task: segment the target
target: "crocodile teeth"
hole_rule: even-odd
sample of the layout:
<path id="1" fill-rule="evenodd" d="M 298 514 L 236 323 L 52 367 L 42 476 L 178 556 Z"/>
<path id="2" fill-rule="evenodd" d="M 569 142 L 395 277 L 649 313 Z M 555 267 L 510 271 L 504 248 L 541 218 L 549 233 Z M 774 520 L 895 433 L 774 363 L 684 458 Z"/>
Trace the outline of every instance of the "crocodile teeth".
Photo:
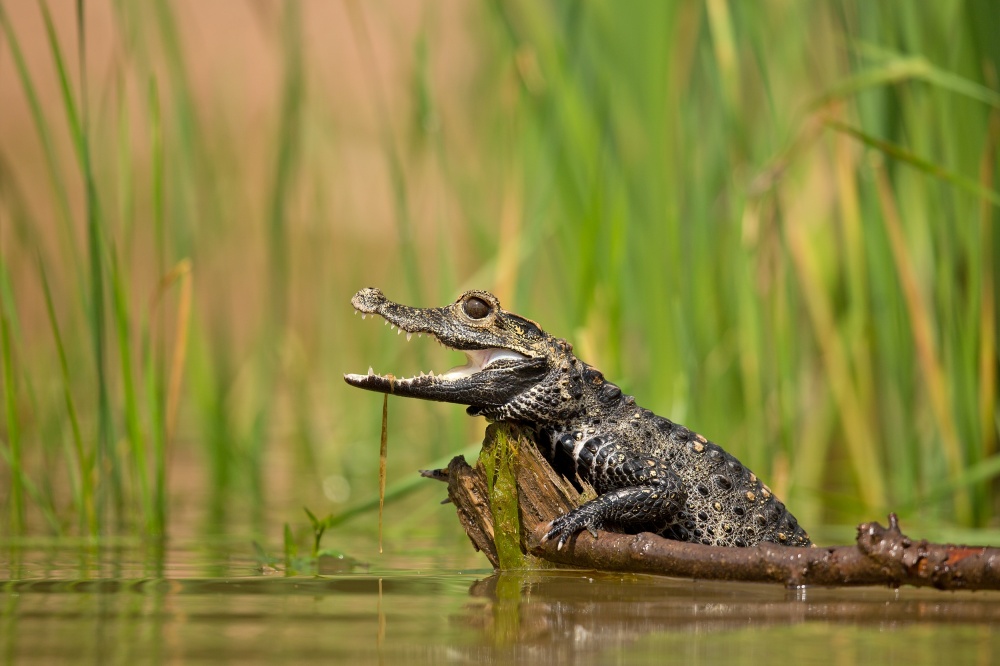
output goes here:
<path id="1" fill-rule="evenodd" d="M 465 380 L 491 368 L 495 362 L 502 360 L 521 360 L 527 357 L 517 352 L 500 348 L 492 348 L 469 350 L 459 350 L 449 346 L 433 331 L 408 330 L 382 317 L 383 325 L 387 325 L 401 336 L 405 331 L 407 341 L 411 341 L 415 332 L 420 338 L 425 333 L 439 345 L 450 350 L 463 352 L 467 362 L 440 373 L 420 371 L 419 376 L 405 378 L 401 377 L 397 378 L 391 374 L 382 375 L 375 372 L 371 365 L 368 369 L 367 377 L 394 382 L 410 383 L 422 378 L 426 382 L 451 382 Z M 363 379 L 364 375 L 344 375 L 360 383 Z M 355 314 L 361 313 L 363 320 L 370 314 L 378 314 L 355 309 Z"/>

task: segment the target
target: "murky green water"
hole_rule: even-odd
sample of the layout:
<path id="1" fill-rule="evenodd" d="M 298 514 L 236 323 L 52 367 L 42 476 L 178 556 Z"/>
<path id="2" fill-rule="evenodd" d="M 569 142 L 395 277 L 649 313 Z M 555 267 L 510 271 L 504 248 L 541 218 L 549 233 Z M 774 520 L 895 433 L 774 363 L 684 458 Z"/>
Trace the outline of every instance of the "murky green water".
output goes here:
<path id="1" fill-rule="evenodd" d="M 263 573 L 247 549 L 217 544 L 178 546 L 156 558 L 138 548 L 105 549 L 97 553 L 70 548 L 7 548 L 1 556 L 0 659 L 7 663 L 269 662 L 273 660 L 358 663 L 529 663 L 620 664 L 677 662 L 686 664 L 795 663 L 932 663 L 991 664 L 1000 662 L 1000 593 L 944 593 L 915 589 L 785 590 L 777 586 L 696 582 L 655 577 L 560 571 L 493 575 L 489 570 L 462 570 L 454 565 L 482 564 L 476 555 L 444 561 L 430 556 L 399 554 L 338 574 L 315 577 Z"/>

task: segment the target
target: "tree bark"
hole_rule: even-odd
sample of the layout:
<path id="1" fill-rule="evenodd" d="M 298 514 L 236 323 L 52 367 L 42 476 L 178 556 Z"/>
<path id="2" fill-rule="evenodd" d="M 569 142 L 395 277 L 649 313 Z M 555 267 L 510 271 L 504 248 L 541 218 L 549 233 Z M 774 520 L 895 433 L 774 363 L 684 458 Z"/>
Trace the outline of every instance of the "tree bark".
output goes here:
<path id="1" fill-rule="evenodd" d="M 769 543 L 747 548 L 725 548 L 670 540 L 651 533 L 630 535 L 599 531 L 596 539 L 584 530 L 558 551 L 555 542 L 542 542 L 549 521 L 595 495 L 584 483 L 581 494 L 573 484 L 556 473 L 525 434 L 509 424 L 494 424 L 488 427 L 480 460 L 473 468 L 460 456 L 452 460 L 447 470 L 449 499 L 455 504 L 460 521 L 476 548 L 484 553 L 496 569 L 550 564 L 613 571 L 640 572 L 699 579 L 781 583 L 790 587 L 805 585 L 842 586 L 875 585 L 933 587 L 940 589 L 1000 590 L 1000 548 L 929 543 L 911 540 L 900 531 L 895 514 L 890 514 L 888 528 L 873 522 L 859 525 L 856 544 L 847 546 L 800 548 Z M 518 520 L 496 533 L 497 495 L 490 490 L 500 487 L 505 468 L 514 475 L 508 482 L 515 484 Z M 505 553 L 505 541 L 514 540 L 521 552 L 534 557 L 514 563 Z M 513 464 L 506 467 L 489 462 L 512 455 Z"/>

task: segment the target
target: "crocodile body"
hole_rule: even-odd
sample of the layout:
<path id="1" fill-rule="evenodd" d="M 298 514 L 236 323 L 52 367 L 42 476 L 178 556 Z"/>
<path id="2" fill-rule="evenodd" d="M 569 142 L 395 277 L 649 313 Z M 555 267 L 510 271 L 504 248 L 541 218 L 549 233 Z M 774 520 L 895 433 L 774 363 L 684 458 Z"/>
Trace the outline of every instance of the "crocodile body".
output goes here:
<path id="1" fill-rule="evenodd" d="M 345 375 L 345 381 L 354 386 L 378 392 L 468 405 L 467 412 L 494 421 L 512 421 L 530 430 L 539 448 L 556 470 L 571 478 L 575 475 L 594 486 L 598 497 L 553 520 L 545 538 L 558 540 L 559 548 L 580 531 L 607 528 L 632 533 L 651 531 L 671 539 L 721 546 L 744 547 L 769 542 L 797 546 L 809 546 L 809 537 L 770 489 L 734 457 L 699 434 L 643 408 L 595 369 L 574 356 L 571 344 L 546 333 L 536 323 L 502 309 L 497 298 L 486 291 L 467 291 L 454 304 L 441 308 L 413 308 L 389 301 L 378 289 L 365 288 L 351 300 L 357 313 L 378 315 L 407 335 L 428 334 L 449 348 L 465 352 L 469 363 L 441 374 L 402 378 L 373 373 Z"/>

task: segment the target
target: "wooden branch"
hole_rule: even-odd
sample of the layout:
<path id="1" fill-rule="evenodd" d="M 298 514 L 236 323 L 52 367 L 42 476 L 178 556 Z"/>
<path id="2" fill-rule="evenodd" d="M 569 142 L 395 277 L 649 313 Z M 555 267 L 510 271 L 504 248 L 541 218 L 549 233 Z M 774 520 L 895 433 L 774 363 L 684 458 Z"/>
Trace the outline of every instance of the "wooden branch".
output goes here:
<path id="1" fill-rule="evenodd" d="M 519 539 L 521 550 L 539 559 L 526 565 L 545 563 L 610 571 L 640 572 L 699 579 L 782 583 L 787 586 L 813 585 L 834 586 L 883 585 L 931 586 L 940 589 L 1000 589 L 1000 548 L 963 546 L 914 541 L 901 532 L 895 515 L 890 513 L 888 529 L 874 522 L 860 525 L 855 546 L 797 548 L 768 543 L 749 548 L 726 548 L 668 540 L 650 533 L 630 535 L 599 531 L 596 539 L 584 531 L 558 551 L 555 542 L 542 542 L 548 521 L 594 495 L 585 485 L 583 494 L 553 470 L 528 437 L 511 425 L 493 424 L 487 429 L 483 456 L 513 455 L 520 525 L 515 528 L 520 534 L 494 533 L 494 514 L 483 459 L 473 468 L 461 457 L 454 458 L 448 468 L 449 499 L 455 504 L 461 522 L 475 547 L 484 553 L 496 569 L 510 567 L 500 555 L 504 539 Z"/>

